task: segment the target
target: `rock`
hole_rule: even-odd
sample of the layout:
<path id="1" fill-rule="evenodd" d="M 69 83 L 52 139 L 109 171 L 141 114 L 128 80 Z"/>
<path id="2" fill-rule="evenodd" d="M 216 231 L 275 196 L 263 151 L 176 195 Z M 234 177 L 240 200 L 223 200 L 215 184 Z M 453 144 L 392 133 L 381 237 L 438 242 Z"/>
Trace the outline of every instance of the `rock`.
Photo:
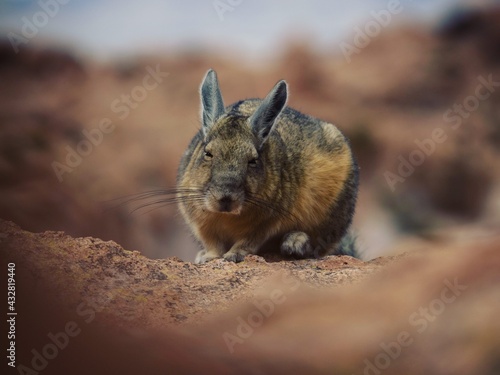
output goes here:
<path id="1" fill-rule="evenodd" d="M 61 232 L 29 233 L 9 222 L 0 221 L 0 245 L 2 249 L 2 270 L 7 270 L 7 263 L 15 263 L 16 281 L 16 364 L 19 373 L 30 373 L 27 368 L 49 374 L 165 374 L 226 374 L 290 373 L 299 374 L 499 374 L 500 322 L 497 317 L 500 310 L 500 256 L 498 235 L 477 243 L 473 246 L 444 246 L 440 249 L 365 262 L 348 257 L 328 257 L 316 260 L 266 262 L 263 258 L 251 256 L 239 265 L 218 260 L 202 265 L 196 265 L 173 258 L 154 260 L 143 257 L 138 251 L 127 251 L 114 242 L 90 238 L 72 238 Z"/>
<path id="2" fill-rule="evenodd" d="M 113 321 L 126 325 L 132 320 L 153 327 L 161 327 L 172 324 L 199 322 L 220 311 L 225 311 L 231 306 L 252 300 L 259 290 L 265 290 L 269 279 L 278 278 L 280 274 L 289 275 L 312 287 L 332 286 L 352 283 L 365 277 L 381 266 L 375 262 L 366 263 L 350 257 L 328 257 L 320 261 L 312 260 L 267 263 L 260 256 L 249 256 L 242 264 L 235 264 L 221 259 L 202 265 L 197 265 L 174 258 L 155 260 L 144 257 L 137 251 L 127 251 L 114 242 L 91 238 L 73 238 L 62 233 L 49 231 L 39 234 L 33 234 L 23 231 L 12 223 L 3 222 L 1 226 L 8 248 L 8 255 L 22 264 L 24 269 L 37 276 L 38 280 L 56 289 L 58 294 L 65 296 L 64 303 L 66 308 L 74 310 L 82 300 L 89 304 L 102 305 L 103 313 L 113 315 Z"/>

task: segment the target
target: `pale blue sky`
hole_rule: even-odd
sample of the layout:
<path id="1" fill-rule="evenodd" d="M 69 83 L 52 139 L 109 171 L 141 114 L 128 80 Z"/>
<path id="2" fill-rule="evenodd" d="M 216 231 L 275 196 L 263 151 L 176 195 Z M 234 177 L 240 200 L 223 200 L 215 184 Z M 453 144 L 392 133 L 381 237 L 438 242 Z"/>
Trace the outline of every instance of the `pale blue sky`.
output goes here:
<path id="1" fill-rule="evenodd" d="M 223 51 L 260 60 L 279 52 L 284 40 L 299 38 L 307 39 L 314 48 L 338 50 L 338 43 L 343 40 L 348 41 L 356 26 L 363 26 L 371 16 L 370 12 L 386 9 L 388 1 L 374 0 L 367 1 L 275 0 L 143 0 L 139 1 L 107 0 L 59 0 L 68 4 L 60 6 L 59 10 L 29 43 L 46 43 L 66 46 L 78 52 L 104 59 L 144 52 L 158 52 L 167 53 L 173 49 L 198 49 Z M 481 1 L 433 0 L 400 0 L 404 12 L 393 17 L 390 26 L 402 23 L 434 22 L 452 7 L 462 3 L 480 3 Z M 57 0 L 28 1 L 24 0 L 0 0 L 0 35 L 4 37 L 10 32 L 20 33 L 23 25 L 23 16 L 31 20 L 41 9 L 40 2 L 49 3 Z M 241 2 L 231 11 L 226 11 L 222 21 L 213 6 L 217 1 L 228 4 Z"/>

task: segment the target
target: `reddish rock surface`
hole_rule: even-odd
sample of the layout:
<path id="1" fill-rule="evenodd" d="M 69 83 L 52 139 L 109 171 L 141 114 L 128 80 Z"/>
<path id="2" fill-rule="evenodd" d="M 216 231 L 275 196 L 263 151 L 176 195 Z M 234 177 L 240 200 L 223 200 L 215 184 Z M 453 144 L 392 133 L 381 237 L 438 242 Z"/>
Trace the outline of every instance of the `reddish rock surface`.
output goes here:
<path id="1" fill-rule="evenodd" d="M 239 264 L 216 261 L 197 266 L 174 258 L 154 260 L 124 249 L 115 243 L 91 238 L 72 238 L 59 232 L 29 233 L 8 222 L 0 222 L 3 270 L 8 262 L 16 263 L 18 330 L 16 364 L 38 371 L 35 367 L 44 365 L 42 374 L 166 374 L 265 374 L 269 373 L 326 374 L 498 374 L 500 370 L 500 271 L 499 235 L 480 241 L 474 246 L 444 246 L 440 249 L 365 262 L 346 257 L 330 257 L 318 260 L 267 262 L 259 257 L 251 257 Z M 76 325 L 78 333 L 59 349 L 54 359 L 32 361 L 36 353 L 43 353 L 52 342 L 50 337 L 64 331 L 70 322 Z"/>

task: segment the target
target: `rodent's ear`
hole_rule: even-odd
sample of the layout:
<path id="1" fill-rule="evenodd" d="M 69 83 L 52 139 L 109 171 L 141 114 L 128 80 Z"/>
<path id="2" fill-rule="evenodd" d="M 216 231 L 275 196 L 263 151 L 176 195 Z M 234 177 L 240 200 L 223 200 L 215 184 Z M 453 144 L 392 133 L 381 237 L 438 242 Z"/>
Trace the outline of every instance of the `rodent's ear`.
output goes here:
<path id="1" fill-rule="evenodd" d="M 210 69 L 205 76 L 200 89 L 201 103 L 201 112 L 202 128 L 205 135 L 206 135 L 208 130 L 224 112 L 224 105 L 218 82 L 217 76 L 214 70 Z"/>
<path id="2" fill-rule="evenodd" d="M 256 110 L 254 114 L 250 118 L 250 124 L 254 133 L 260 141 L 260 147 L 264 143 L 273 129 L 277 118 L 285 106 L 287 101 L 287 83 L 283 80 L 278 82 Z"/>

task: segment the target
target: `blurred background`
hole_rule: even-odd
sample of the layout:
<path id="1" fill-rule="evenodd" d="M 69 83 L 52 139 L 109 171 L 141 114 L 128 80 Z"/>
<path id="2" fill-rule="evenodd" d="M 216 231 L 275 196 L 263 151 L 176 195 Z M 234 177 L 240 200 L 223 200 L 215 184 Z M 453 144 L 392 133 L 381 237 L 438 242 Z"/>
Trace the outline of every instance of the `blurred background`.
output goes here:
<path id="1" fill-rule="evenodd" d="M 500 3 L 496 1 L 413 0 L 329 2 L 325 1 L 203 0 L 190 1 L 170 0 L 119 1 L 75 0 L 0 0 L 0 217 L 31 231 L 62 230 L 73 236 L 92 236 L 114 241 L 153 258 L 173 256 L 192 261 L 198 248 L 174 205 L 133 212 L 133 203 L 106 210 L 108 200 L 175 185 L 176 168 L 183 152 L 199 127 L 199 84 L 209 67 L 217 71 L 226 105 L 243 98 L 264 97 L 279 78 L 288 80 L 291 107 L 336 124 L 350 139 L 361 168 L 361 187 L 354 227 L 364 259 L 455 242 L 471 242 L 500 231 Z"/>

